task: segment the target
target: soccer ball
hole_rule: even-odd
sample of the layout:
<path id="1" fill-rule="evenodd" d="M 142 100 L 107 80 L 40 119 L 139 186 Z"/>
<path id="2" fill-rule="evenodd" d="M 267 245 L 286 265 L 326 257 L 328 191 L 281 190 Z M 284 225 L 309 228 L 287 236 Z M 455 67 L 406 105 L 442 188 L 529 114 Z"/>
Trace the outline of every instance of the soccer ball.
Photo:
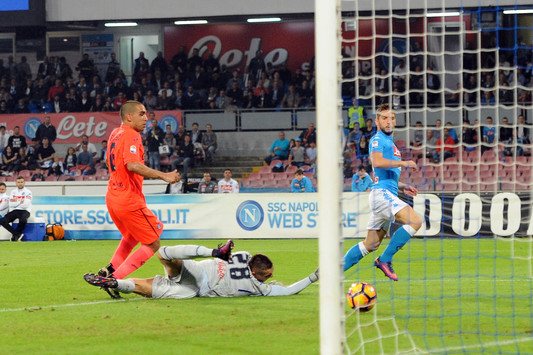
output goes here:
<path id="1" fill-rule="evenodd" d="M 361 312 L 366 312 L 372 309 L 376 303 L 377 297 L 377 293 L 374 287 L 367 283 L 363 282 L 359 282 L 351 285 L 347 293 L 347 301 L 351 308 L 358 310 Z"/>

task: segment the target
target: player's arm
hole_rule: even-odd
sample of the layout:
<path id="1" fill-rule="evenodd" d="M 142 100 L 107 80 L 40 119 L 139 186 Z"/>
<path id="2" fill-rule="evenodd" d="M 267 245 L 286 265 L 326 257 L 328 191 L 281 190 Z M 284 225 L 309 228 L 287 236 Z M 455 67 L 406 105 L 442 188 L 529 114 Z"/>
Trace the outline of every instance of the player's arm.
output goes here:
<path id="1" fill-rule="evenodd" d="M 416 171 L 418 171 L 418 168 L 415 162 L 411 160 L 406 161 L 396 160 L 387 159 L 383 157 L 383 153 L 378 151 L 374 151 L 370 156 L 371 163 L 374 168 L 382 168 L 386 169 L 399 167 L 412 168 Z"/>
<path id="2" fill-rule="evenodd" d="M 409 196 L 413 197 L 417 195 L 418 191 L 414 186 L 404 183 L 399 182 L 398 184 L 398 188 L 404 191 L 405 194 Z"/>
<path id="3" fill-rule="evenodd" d="M 175 183 L 178 181 L 177 170 L 172 171 L 167 173 L 152 169 L 148 167 L 142 163 L 137 161 L 127 162 L 126 167 L 129 171 L 143 176 L 146 178 L 153 178 L 160 179 L 168 183 Z"/>
<path id="4" fill-rule="evenodd" d="M 317 268 L 316 271 L 312 273 L 305 278 L 301 280 L 296 282 L 289 286 L 284 286 L 275 284 L 271 284 L 271 292 L 266 296 L 287 296 L 297 294 L 310 285 L 315 282 L 319 279 L 319 273 Z"/>

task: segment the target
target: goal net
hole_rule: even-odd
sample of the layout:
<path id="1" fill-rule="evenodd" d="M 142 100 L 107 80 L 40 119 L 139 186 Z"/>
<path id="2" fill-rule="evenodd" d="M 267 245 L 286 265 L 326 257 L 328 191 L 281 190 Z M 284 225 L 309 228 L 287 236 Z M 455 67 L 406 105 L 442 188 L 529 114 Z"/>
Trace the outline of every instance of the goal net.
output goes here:
<path id="1" fill-rule="evenodd" d="M 347 291 L 351 283 L 364 281 L 373 285 L 378 293 L 376 306 L 366 314 L 346 307 L 339 321 L 345 332 L 338 339 L 346 353 L 363 354 L 432 353 L 533 353 L 533 282 L 532 255 L 533 215 L 531 211 L 533 108 L 533 13 L 527 13 L 533 6 L 521 1 L 367 1 L 342 1 L 342 11 L 338 22 L 342 54 L 339 77 L 340 93 L 344 106 L 346 144 L 343 149 L 345 190 L 349 190 L 356 167 L 369 164 L 368 141 L 373 134 L 366 119 L 374 120 L 376 108 L 382 103 L 389 103 L 396 113 L 395 143 L 404 160 L 414 160 L 419 167 L 418 171 L 402 170 L 400 181 L 416 186 L 419 194 L 413 199 L 400 193 L 400 198 L 408 202 L 424 221 L 421 230 L 394 256 L 394 267 L 400 281 L 392 282 L 373 266 L 373 262 L 383 251 L 390 239 L 386 237 L 379 250 L 367 256 L 344 274 L 343 291 Z M 367 207 L 360 210 L 360 233 L 344 240 L 344 251 L 357 244 L 365 229 L 369 211 Z M 342 203 L 368 207 L 368 193 L 357 192 L 344 199 Z M 317 61 L 317 72 L 324 70 Z"/>

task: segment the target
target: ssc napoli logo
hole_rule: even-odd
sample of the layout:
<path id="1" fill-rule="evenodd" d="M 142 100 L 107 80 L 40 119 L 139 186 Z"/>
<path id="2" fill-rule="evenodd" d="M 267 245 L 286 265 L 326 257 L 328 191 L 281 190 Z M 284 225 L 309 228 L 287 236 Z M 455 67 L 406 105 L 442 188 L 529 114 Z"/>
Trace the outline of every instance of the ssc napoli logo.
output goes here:
<path id="1" fill-rule="evenodd" d="M 178 119 L 174 115 L 168 114 L 166 115 L 165 115 L 159 120 L 158 124 L 162 129 L 164 131 L 166 130 L 166 126 L 169 125 L 171 126 L 171 130 L 174 134 L 177 132 L 179 124 Z"/>
<path id="2" fill-rule="evenodd" d="M 41 120 L 35 117 L 29 117 L 24 124 L 23 130 L 24 134 L 27 138 L 31 139 L 35 138 L 36 133 L 37 129 L 42 122 Z"/>
<path id="3" fill-rule="evenodd" d="M 238 208 L 236 214 L 236 218 L 238 223 L 241 228 L 247 231 L 252 231 L 258 229 L 262 225 L 264 218 L 264 212 L 260 204 L 255 201 L 248 200 L 241 203 Z"/>

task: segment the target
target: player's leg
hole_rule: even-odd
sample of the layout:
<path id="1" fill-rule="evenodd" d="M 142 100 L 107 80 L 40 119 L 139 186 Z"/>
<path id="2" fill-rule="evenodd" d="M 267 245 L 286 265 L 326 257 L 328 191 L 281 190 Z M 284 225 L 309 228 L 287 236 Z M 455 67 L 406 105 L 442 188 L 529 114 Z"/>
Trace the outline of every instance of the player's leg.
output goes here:
<path id="1" fill-rule="evenodd" d="M 16 210 L 17 212 L 18 224 L 16 228 L 15 227 L 16 235 L 20 241 L 21 240 L 23 235 L 23 232 L 27 224 L 28 219 L 30 215 L 30 213 L 24 210 Z"/>
<path id="2" fill-rule="evenodd" d="M 160 246 L 160 242 L 159 237 L 163 230 L 163 223 L 154 215 L 152 211 L 145 207 L 136 211 L 127 211 L 119 212 L 115 211 L 117 216 L 124 221 L 123 226 L 127 231 L 136 241 L 141 243 L 141 246 L 135 251 L 117 268 L 113 274 L 115 278 L 122 279 L 137 269 L 153 256 Z"/>
<path id="3" fill-rule="evenodd" d="M 112 277 L 105 277 L 95 274 L 88 273 L 84 275 L 85 281 L 94 286 L 100 287 L 105 289 L 109 289 L 113 290 L 118 293 L 118 291 L 125 293 L 136 293 L 146 297 L 152 297 L 152 290 L 153 278 L 147 279 L 116 279 Z"/>
<path id="4" fill-rule="evenodd" d="M 399 251 L 420 228 L 422 222 L 420 218 L 416 213 L 411 206 L 407 205 L 395 215 L 395 221 L 404 225 L 396 230 L 392 237 L 390 242 L 385 250 L 379 259 L 384 262 L 392 262 L 393 255 Z"/>
<path id="5" fill-rule="evenodd" d="M 16 214 L 16 210 L 9 212 L 4 217 L 0 219 L 0 225 L 2 225 L 12 236 L 11 240 L 13 241 L 17 241 L 18 239 L 17 233 L 15 229 L 12 227 L 11 223 L 17 218 Z"/>
<path id="6" fill-rule="evenodd" d="M 99 275 L 107 277 L 113 275 L 114 271 L 123 263 L 134 248 L 138 243 L 130 234 L 124 235 L 119 244 L 108 265 L 100 269 L 98 273 Z"/>
<path id="7" fill-rule="evenodd" d="M 364 241 L 358 243 L 348 250 L 344 257 L 344 272 L 350 268 L 354 265 L 358 263 L 362 258 L 371 252 L 378 249 L 379 246 L 386 235 L 386 230 L 382 229 L 377 230 L 368 230 L 367 235 Z"/>
<path id="8" fill-rule="evenodd" d="M 228 261 L 231 255 L 231 251 L 234 245 L 233 241 L 230 239 L 223 245 L 219 245 L 217 248 L 213 249 L 198 245 L 187 245 L 165 246 L 159 250 L 159 256 L 162 260 L 185 259 L 191 259 L 203 257 L 215 257 Z"/>

